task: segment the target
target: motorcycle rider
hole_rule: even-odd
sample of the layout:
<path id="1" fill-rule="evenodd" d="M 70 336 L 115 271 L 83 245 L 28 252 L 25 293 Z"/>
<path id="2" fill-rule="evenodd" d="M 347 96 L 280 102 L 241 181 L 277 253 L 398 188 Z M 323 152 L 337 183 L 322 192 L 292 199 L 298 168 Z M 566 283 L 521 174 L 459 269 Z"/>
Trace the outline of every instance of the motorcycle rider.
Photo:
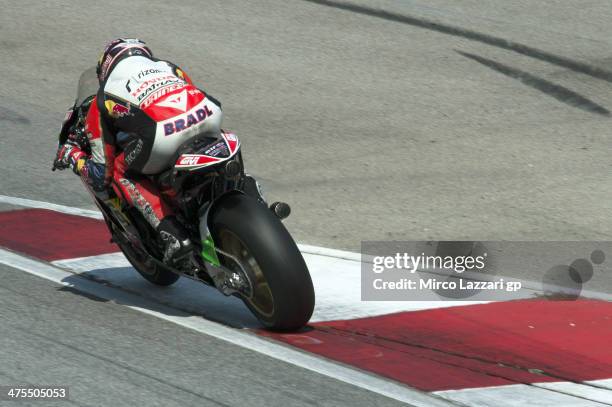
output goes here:
<path id="1" fill-rule="evenodd" d="M 89 108 L 85 123 L 85 133 L 91 147 L 91 155 L 87 155 L 79 146 L 72 135 L 68 137 L 68 141 L 59 147 L 54 167 L 70 168 L 90 185 L 96 194 L 102 196 L 111 187 L 119 198 L 137 208 L 162 238 L 164 250 L 163 261 L 174 266 L 191 251 L 192 245 L 184 228 L 177 220 L 172 210 L 164 200 L 159 188 L 145 175 L 154 175 L 170 167 L 173 163 L 174 154 L 182 144 L 202 134 L 219 135 L 222 118 L 221 103 L 194 85 L 189 77 L 176 64 L 154 58 L 150 48 L 142 41 L 130 38 L 119 38 L 108 43 L 100 56 L 96 71 L 99 83 L 99 89 Z M 69 128 L 73 117 L 66 117 L 62 130 Z"/>

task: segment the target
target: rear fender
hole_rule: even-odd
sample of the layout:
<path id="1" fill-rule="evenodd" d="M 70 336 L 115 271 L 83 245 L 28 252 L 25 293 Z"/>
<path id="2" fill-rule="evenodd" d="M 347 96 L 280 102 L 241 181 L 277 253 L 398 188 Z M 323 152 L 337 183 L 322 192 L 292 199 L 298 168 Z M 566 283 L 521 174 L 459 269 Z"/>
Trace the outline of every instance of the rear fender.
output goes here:
<path id="1" fill-rule="evenodd" d="M 192 171 L 216 165 L 230 160 L 234 158 L 240 150 L 240 140 L 232 133 L 221 132 L 221 136 L 229 154 L 227 157 L 222 157 L 211 155 L 195 153 L 190 153 L 180 154 L 174 165 L 174 169 L 178 171 Z"/>

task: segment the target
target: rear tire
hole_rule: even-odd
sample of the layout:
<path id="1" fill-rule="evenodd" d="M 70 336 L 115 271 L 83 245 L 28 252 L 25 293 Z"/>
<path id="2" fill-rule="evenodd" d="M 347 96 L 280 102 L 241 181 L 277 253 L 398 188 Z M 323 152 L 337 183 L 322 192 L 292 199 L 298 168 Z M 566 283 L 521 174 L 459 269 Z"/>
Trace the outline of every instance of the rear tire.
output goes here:
<path id="1" fill-rule="evenodd" d="M 211 213 L 210 226 L 215 243 L 220 249 L 240 258 L 254 286 L 252 298 L 240 297 L 266 328 L 285 331 L 298 329 L 306 325 L 312 314 L 315 302 L 315 296 L 311 278 L 304 260 L 294 241 L 280 220 L 265 206 L 247 195 L 237 193 L 224 196 L 215 205 Z M 265 295 L 271 296 L 266 300 Z"/>

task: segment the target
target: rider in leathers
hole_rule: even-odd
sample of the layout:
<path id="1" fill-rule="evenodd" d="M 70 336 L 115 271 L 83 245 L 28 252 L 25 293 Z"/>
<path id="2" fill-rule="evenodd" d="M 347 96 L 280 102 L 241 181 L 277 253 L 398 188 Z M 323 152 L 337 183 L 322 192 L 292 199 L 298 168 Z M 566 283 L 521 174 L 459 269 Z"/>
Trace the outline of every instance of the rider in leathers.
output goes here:
<path id="1" fill-rule="evenodd" d="M 97 73 L 100 87 L 86 116 L 85 133 L 91 147 L 91 155 L 85 154 L 71 136 L 58 150 L 55 167 L 71 168 L 87 182 L 96 193 L 103 195 L 108 188 L 113 188 L 117 196 L 138 209 L 144 217 L 159 234 L 164 244 L 164 262 L 175 264 L 183 255 L 191 250 L 191 243 L 183 226 L 178 222 L 157 186 L 145 176 L 159 173 L 173 165 L 172 158 L 180 145 L 191 138 L 204 133 L 220 133 L 222 114 L 219 102 L 193 85 L 191 79 L 177 66 L 169 62 L 156 59 L 145 43 L 137 39 L 117 39 L 107 44 L 98 62 Z"/>

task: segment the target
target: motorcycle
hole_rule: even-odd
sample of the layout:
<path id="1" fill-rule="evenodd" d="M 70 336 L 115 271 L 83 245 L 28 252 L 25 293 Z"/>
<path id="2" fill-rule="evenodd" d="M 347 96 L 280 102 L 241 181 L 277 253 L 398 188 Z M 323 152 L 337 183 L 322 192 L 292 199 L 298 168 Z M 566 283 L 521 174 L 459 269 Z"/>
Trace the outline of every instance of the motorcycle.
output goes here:
<path id="1" fill-rule="evenodd" d="M 312 281 L 306 264 L 296 244 L 281 221 L 290 214 L 289 205 L 279 202 L 268 206 L 262 196 L 257 181 L 245 172 L 239 140 L 235 135 L 223 132 L 216 137 L 208 136 L 194 139 L 177 150 L 175 165 L 160 174 L 150 177 L 160 188 L 188 232 L 195 249 L 178 268 L 163 263 L 163 244 L 155 231 L 138 210 L 119 199 L 110 187 L 107 197 L 101 198 L 84 182 L 102 214 L 114 242 L 139 274 L 151 283 L 162 286 L 169 286 L 183 276 L 214 287 L 223 294 L 239 297 L 266 328 L 285 331 L 299 329 L 308 322 L 314 309 L 315 297 Z M 86 114 L 97 90 L 95 74 L 91 69 L 84 72 L 79 81 L 79 88 L 73 111 L 74 119 L 66 122 L 60 134 L 60 145 L 67 141 L 67 134 L 71 134 L 83 150 L 88 152 L 89 146 L 84 131 Z"/>

